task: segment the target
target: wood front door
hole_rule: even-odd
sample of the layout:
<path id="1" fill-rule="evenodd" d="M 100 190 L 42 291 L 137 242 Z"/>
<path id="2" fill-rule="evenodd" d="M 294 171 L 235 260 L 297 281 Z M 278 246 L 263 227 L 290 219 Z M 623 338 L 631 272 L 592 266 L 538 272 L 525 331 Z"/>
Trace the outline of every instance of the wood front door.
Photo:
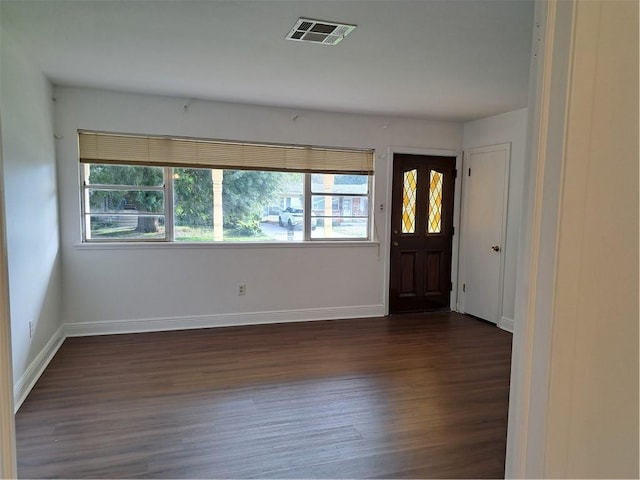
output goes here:
<path id="1" fill-rule="evenodd" d="M 452 251 L 455 157 L 448 157 L 395 154 L 393 161 L 390 280 L 390 313 L 425 311 L 449 308 L 451 285 L 451 255 Z"/>

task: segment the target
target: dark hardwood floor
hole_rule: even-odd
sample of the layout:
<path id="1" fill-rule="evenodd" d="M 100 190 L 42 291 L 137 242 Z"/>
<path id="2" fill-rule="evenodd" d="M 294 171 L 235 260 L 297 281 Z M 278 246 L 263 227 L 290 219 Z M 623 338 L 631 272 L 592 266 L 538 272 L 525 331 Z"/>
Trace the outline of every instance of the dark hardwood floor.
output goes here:
<path id="1" fill-rule="evenodd" d="M 443 313 L 380 318 L 89 337 L 67 339 L 16 415 L 18 476 L 30 478 L 373 478 L 480 478 L 503 477 L 504 471 L 511 343 L 511 335 L 487 323 L 459 314 Z"/>

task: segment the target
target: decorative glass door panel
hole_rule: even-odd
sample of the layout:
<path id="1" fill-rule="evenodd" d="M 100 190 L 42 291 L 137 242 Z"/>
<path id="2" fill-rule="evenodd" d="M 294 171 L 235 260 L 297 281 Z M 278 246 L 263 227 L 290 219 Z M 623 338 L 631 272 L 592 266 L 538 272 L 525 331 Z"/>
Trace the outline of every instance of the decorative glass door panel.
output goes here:
<path id="1" fill-rule="evenodd" d="M 416 206 L 417 182 L 417 170 L 415 169 L 404 172 L 403 177 L 402 202 L 402 233 L 415 233 Z"/>
<path id="2" fill-rule="evenodd" d="M 442 203 L 443 181 L 443 173 L 434 170 L 430 170 L 429 175 L 430 182 L 429 187 L 429 205 L 428 212 L 427 233 L 432 234 L 437 234 L 441 233 L 442 225 Z"/>

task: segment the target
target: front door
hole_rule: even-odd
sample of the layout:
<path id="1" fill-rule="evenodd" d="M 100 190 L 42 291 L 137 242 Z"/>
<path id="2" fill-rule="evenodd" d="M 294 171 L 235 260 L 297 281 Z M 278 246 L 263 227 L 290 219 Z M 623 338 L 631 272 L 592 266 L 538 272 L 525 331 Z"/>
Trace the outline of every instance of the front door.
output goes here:
<path id="1" fill-rule="evenodd" d="M 393 161 L 390 280 L 390 313 L 417 312 L 449 308 L 451 285 L 451 255 L 452 251 L 455 157 L 449 157 L 396 154 Z"/>

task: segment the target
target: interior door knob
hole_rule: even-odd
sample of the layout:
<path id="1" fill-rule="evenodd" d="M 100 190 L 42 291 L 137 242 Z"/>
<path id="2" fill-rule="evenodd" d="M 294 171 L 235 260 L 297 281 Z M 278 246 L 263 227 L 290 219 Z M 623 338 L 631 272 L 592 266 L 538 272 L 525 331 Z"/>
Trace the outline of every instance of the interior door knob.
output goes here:
<path id="1" fill-rule="evenodd" d="M 499 252 L 500 251 L 500 247 L 501 246 L 495 245 L 491 247 L 492 250 L 496 252 Z"/>

